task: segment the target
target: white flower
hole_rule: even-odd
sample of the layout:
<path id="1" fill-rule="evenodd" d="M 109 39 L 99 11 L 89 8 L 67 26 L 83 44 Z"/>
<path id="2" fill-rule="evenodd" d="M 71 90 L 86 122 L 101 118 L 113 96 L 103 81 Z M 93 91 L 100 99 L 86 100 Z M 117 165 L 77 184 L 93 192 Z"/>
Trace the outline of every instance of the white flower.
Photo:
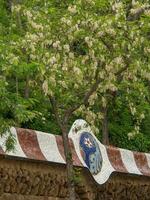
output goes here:
<path id="1" fill-rule="evenodd" d="M 35 52 L 35 48 L 33 44 L 31 44 L 30 47 L 32 52 Z"/>
<path id="2" fill-rule="evenodd" d="M 18 12 L 21 10 L 21 5 L 17 4 L 19 5 L 12 6 L 11 10 L 12 8 L 12 12 L 15 12 L 13 11 Z"/>
<path id="3" fill-rule="evenodd" d="M 49 45 L 53 44 L 52 43 L 52 40 L 48 40 L 46 39 L 44 43 L 46 46 Z"/>
<path id="4" fill-rule="evenodd" d="M 19 58 L 15 56 L 11 58 L 10 63 L 16 65 L 18 64 L 19 60 Z"/>
<path id="5" fill-rule="evenodd" d="M 98 37 L 102 37 L 104 34 L 104 32 L 102 31 L 100 31 L 97 33 Z"/>
<path id="6" fill-rule="evenodd" d="M 115 30 L 111 28 L 109 28 L 108 30 L 107 28 L 107 33 L 113 36 L 117 35 L 116 34 Z"/>
<path id="7" fill-rule="evenodd" d="M 134 138 L 135 134 L 135 131 L 131 132 L 128 133 L 128 138 L 129 140 L 133 138 Z"/>
<path id="8" fill-rule="evenodd" d="M 93 64 L 94 68 L 97 68 L 98 64 L 97 60 L 96 62 L 95 60 Z"/>
<path id="9" fill-rule="evenodd" d="M 134 125 L 136 126 L 134 127 L 137 134 L 138 132 L 139 134 L 140 127 L 138 125 Z"/>
<path id="10" fill-rule="evenodd" d="M 27 17 L 31 18 L 32 17 L 32 13 L 28 10 L 26 12 Z"/>
<path id="11" fill-rule="evenodd" d="M 73 14 L 76 14 L 77 12 L 77 8 L 75 4 L 74 6 L 70 6 L 68 7 L 68 11 Z"/>
<path id="12" fill-rule="evenodd" d="M 29 34 L 28 31 L 25 37 L 28 39 L 29 42 L 37 42 L 38 40 L 38 36 L 35 34 Z"/>
<path id="13" fill-rule="evenodd" d="M 40 38 L 43 38 L 44 34 L 43 36 L 43 33 L 40 33 L 38 34 Z"/>
<path id="14" fill-rule="evenodd" d="M 86 4 L 87 3 L 95 5 L 95 2 L 92 0 L 86 0 Z"/>
<path id="15" fill-rule="evenodd" d="M 144 113 L 143 112 L 140 116 L 141 119 L 144 119 L 145 117 Z"/>
<path id="16" fill-rule="evenodd" d="M 73 69 L 75 74 L 76 73 L 78 75 L 80 75 L 81 71 L 79 68 L 75 67 Z"/>
<path id="17" fill-rule="evenodd" d="M 87 45 L 90 47 L 92 47 L 93 43 L 92 40 L 88 40 L 90 41 L 87 41 Z"/>
<path id="18" fill-rule="evenodd" d="M 72 25 L 71 20 L 66 20 L 66 24 L 69 26 L 71 26 Z"/>
<path id="19" fill-rule="evenodd" d="M 112 8 L 114 11 L 121 9 L 123 4 L 120 2 L 116 3 L 114 3 L 114 6 L 113 4 Z"/>
<path id="20" fill-rule="evenodd" d="M 90 40 L 90 38 L 89 37 L 85 37 L 85 41 L 87 44 Z"/>
<path id="21" fill-rule="evenodd" d="M 53 56 L 54 57 L 50 58 L 50 62 L 52 65 L 56 63 L 56 58 Z"/>
<path id="22" fill-rule="evenodd" d="M 145 14 L 148 16 L 150 16 L 150 8 L 149 10 L 145 10 Z"/>
<path id="23" fill-rule="evenodd" d="M 32 27 L 39 30 L 43 30 L 43 26 L 40 24 L 36 24 L 35 22 L 31 21 L 30 23 Z"/>
<path id="24" fill-rule="evenodd" d="M 46 96 L 48 93 L 48 84 L 47 80 L 45 80 L 42 86 L 42 88 Z"/>
<path id="25" fill-rule="evenodd" d="M 93 93 L 90 97 L 88 101 L 90 105 L 94 105 L 95 101 L 97 98 L 98 97 L 96 92 L 94 93 Z"/>
<path id="26" fill-rule="evenodd" d="M 95 59 L 95 54 L 94 50 L 90 50 L 89 52 L 89 56 L 93 59 Z"/>
<path id="27" fill-rule="evenodd" d="M 71 51 L 70 50 L 70 46 L 67 44 L 65 45 L 64 46 L 64 50 L 67 52 Z"/>
<path id="28" fill-rule="evenodd" d="M 137 4 L 135 0 L 132 0 L 132 6 L 136 6 L 136 4 Z"/>
<path id="29" fill-rule="evenodd" d="M 75 89 L 78 89 L 79 87 L 79 85 L 75 83 L 74 86 Z"/>
<path id="30" fill-rule="evenodd" d="M 58 48 L 60 44 L 60 41 L 55 41 L 57 42 L 53 43 L 53 48 Z"/>
<path id="31" fill-rule="evenodd" d="M 113 60 L 117 63 L 115 64 L 122 64 L 123 60 L 122 57 L 117 57 Z"/>
<path id="32" fill-rule="evenodd" d="M 30 58 L 34 60 L 35 58 L 36 60 L 36 56 L 32 54 L 30 54 Z"/>
<path id="33" fill-rule="evenodd" d="M 150 48 L 146 47 L 144 49 L 145 54 L 146 53 L 150 53 Z"/>
<path id="34" fill-rule="evenodd" d="M 107 64 L 105 68 L 107 72 L 109 72 L 113 69 L 113 65 L 109 64 L 108 66 Z"/>
<path id="35" fill-rule="evenodd" d="M 62 87 L 67 89 L 68 88 L 66 83 L 67 82 L 63 81 L 58 82 L 60 83 Z"/>
<path id="36" fill-rule="evenodd" d="M 130 107 L 131 112 L 133 116 L 136 114 L 136 108 L 134 107 Z"/>
<path id="37" fill-rule="evenodd" d="M 102 103 L 103 107 L 106 107 L 107 103 L 107 101 L 105 97 L 102 97 Z"/>
<path id="38" fill-rule="evenodd" d="M 93 27 L 92 26 L 93 30 L 96 30 L 99 26 L 97 22 L 94 22 Z"/>
<path id="39" fill-rule="evenodd" d="M 45 57 L 49 58 L 47 57 L 49 57 L 49 53 L 47 51 L 45 54 Z"/>
<path id="40" fill-rule="evenodd" d="M 70 58 L 73 59 L 74 59 L 74 53 L 70 52 L 69 55 Z"/>
<path id="41" fill-rule="evenodd" d="M 54 87 L 56 84 L 55 76 L 51 76 L 49 79 L 50 82 Z"/>

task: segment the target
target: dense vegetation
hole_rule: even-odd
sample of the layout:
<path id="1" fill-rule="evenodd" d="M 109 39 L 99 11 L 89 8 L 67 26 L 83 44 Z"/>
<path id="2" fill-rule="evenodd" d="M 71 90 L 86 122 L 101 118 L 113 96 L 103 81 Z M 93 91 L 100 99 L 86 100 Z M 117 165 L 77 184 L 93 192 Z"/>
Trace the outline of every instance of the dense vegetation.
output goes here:
<path id="1" fill-rule="evenodd" d="M 132 4 L 130 0 L 125 0 L 115 4 L 115 1 L 100 0 L 94 1 L 90 0 L 78 1 L 69 0 L 65 1 L 61 0 L 42 1 L 36 0 L 24 0 L 20 1 L 0 0 L 0 107 L 0 128 L 1 136 L 4 136 L 5 130 L 10 126 L 16 126 L 34 129 L 49 132 L 56 134 L 61 134 L 62 130 L 56 115 L 57 115 L 54 103 L 57 102 L 58 114 L 62 120 L 64 116 L 69 116 L 69 120 L 67 125 L 71 126 L 72 122 L 78 118 L 84 118 L 92 125 L 93 129 L 101 141 L 105 134 L 109 135 L 109 144 L 134 150 L 143 151 L 150 151 L 150 81 L 150 28 L 149 24 L 150 16 L 149 6 L 146 2 L 141 0 L 136 3 Z M 7 141 L 7 146 L 10 147 L 14 140 L 10 134 Z M 104 142 L 108 143 L 108 138 L 105 138 Z M 92 86 L 96 86 L 92 91 Z M 89 90 L 91 92 L 88 97 Z"/>

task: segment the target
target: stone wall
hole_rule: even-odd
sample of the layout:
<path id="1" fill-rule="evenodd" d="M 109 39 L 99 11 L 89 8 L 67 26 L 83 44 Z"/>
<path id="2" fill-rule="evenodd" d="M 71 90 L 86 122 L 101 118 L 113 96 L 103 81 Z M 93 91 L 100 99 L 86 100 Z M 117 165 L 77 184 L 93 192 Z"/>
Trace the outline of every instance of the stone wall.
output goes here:
<path id="1" fill-rule="evenodd" d="M 150 200 L 150 178 L 148 178 L 141 176 L 133 176 L 125 174 L 113 174 L 106 184 L 99 186 L 98 191 L 99 189 L 98 196 L 97 200 Z"/>
<path id="2" fill-rule="evenodd" d="M 68 200 L 67 197 L 68 196 L 67 185 L 65 169 L 65 165 L 48 163 L 46 162 L 36 162 L 24 160 L 9 159 L 9 157 L 0 157 L 0 200 Z M 76 185 L 77 199 L 84 200 L 150 200 L 150 178 L 142 176 L 133 176 L 121 173 L 112 174 L 108 181 L 104 185 L 99 185 L 95 182 L 90 173 L 86 169 L 82 168 L 77 168 L 76 176 Z"/>
<path id="3" fill-rule="evenodd" d="M 11 160 L 0 157 L 0 197 L 2 200 L 13 199 L 17 200 L 39 199 L 39 195 L 41 200 L 62 199 L 66 199 L 68 195 L 65 169 L 65 165 L 48 163 L 46 162 L 37 162 L 21 160 Z M 93 199 L 95 195 L 96 187 L 93 183 L 91 176 L 85 175 L 86 171 L 82 169 L 80 171 L 78 168 L 78 173 L 76 181 L 76 190 L 78 194 L 77 198 L 91 200 Z M 12 194 L 11 196 L 8 194 Z M 50 198 L 47 197 L 52 197 Z"/>
<path id="4" fill-rule="evenodd" d="M 0 200 L 67 200 L 63 198 L 48 197 L 38 196 L 40 197 L 36 196 L 30 195 L 27 196 L 15 194 L 3 194 L 0 198 Z"/>

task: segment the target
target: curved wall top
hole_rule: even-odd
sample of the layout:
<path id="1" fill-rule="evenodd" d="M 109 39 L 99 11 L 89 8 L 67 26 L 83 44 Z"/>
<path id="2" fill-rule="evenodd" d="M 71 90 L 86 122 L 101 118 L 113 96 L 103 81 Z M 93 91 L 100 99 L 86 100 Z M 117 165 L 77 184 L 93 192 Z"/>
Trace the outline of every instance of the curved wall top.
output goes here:
<path id="1" fill-rule="evenodd" d="M 112 172 L 116 172 L 134 174 L 139 175 L 150 176 L 150 154 L 143 153 L 133 152 L 132 151 L 114 147 L 108 146 L 106 146 L 100 143 L 100 142 L 95 136 L 92 132 L 90 126 L 83 120 L 76 120 L 73 125 L 69 133 L 69 136 L 73 141 L 75 148 L 77 154 L 83 166 L 87 167 L 90 171 L 95 180 L 100 184 L 101 184 L 105 183 L 108 179 Z"/>
<path id="2" fill-rule="evenodd" d="M 150 154 L 134 152 L 128 150 L 112 147 L 102 145 L 97 139 L 86 122 L 83 120 L 76 120 L 72 126 L 69 135 L 70 145 L 71 145 L 73 161 L 74 165 L 88 168 L 96 182 L 100 184 L 105 183 L 108 179 L 112 172 L 116 172 L 134 174 L 139 175 L 150 176 Z M 60 136 L 27 129 L 15 128 L 11 128 L 10 131 L 16 137 L 15 151 L 6 152 L 6 149 L 4 145 L 5 141 L 5 137 L 0 139 L 0 155 L 6 155 L 11 157 L 15 157 L 19 159 L 30 159 L 38 161 L 44 161 L 65 164 L 65 158 L 64 154 L 62 137 Z"/>

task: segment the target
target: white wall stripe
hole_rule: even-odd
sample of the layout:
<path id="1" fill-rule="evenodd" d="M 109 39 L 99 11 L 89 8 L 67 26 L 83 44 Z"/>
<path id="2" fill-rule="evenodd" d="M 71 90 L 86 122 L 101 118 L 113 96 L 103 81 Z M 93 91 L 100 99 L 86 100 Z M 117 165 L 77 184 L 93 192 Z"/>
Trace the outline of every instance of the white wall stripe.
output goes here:
<path id="1" fill-rule="evenodd" d="M 15 149 L 8 152 L 7 151 L 7 155 L 19 157 L 26 158 L 26 156 L 23 151 L 19 143 L 19 142 L 16 130 L 13 126 L 12 128 L 10 128 L 11 133 L 12 133 L 15 138 L 16 142 L 15 145 Z M 9 132 L 7 132 L 4 137 L 3 136 L 0 140 L 0 145 L 5 153 L 6 149 L 6 148 L 5 144 L 7 137 L 9 134 Z"/>
<path id="2" fill-rule="evenodd" d="M 26 158 L 26 156 L 23 151 L 19 142 L 16 130 L 14 127 L 11 127 L 10 130 L 11 134 L 13 134 L 15 138 L 16 142 L 15 145 L 14 150 L 9 151 L 9 152 L 6 152 L 6 150 L 6 145 L 5 145 L 7 137 L 8 137 L 10 133 L 9 132 L 5 132 L 7 133 L 1 138 L 0 139 L 0 145 L 5 153 L 8 155 L 13 156 Z"/>
<path id="3" fill-rule="evenodd" d="M 5 145 L 6 139 L 8 135 L 8 133 L 4 134 L 4 136 L 0 137 L 0 145 L 4 152 L 6 151 L 6 146 Z"/>
<path id="4" fill-rule="evenodd" d="M 137 174 L 141 175 L 141 173 L 136 164 L 134 157 L 133 152 L 128 150 L 122 149 L 120 149 L 120 153 L 121 153 L 122 160 L 128 172 L 133 174 Z"/>
<path id="5" fill-rule="evenodd" d="M 41 151 L 47 160 L 53 162 L 61 163 L 65 163 L 65 162 L 60 153 L 58 148 L 55 136 L 51 134 L 44 133 L 39 131 L 34 131 L 36 132 L 38 141 Z"/>
<path id="6" fill-rule="evenodd" d="M 15 147 L 14 151 L 12 151 L 8 152 L 8 155 L 13 156 L 21 157 L 26 158 L 26 156 L 23 151 L 19 142 L 17 133 L 15 128 L 13 126 L 10 130 L 13 135 L 14 135 L 16 140 Z"/>
<path id="7" fill-rule="evenodd" d="M 147 160 L 148 165 L 150 169 L 150 154 L 146 153 L 145 153 Z"/>

